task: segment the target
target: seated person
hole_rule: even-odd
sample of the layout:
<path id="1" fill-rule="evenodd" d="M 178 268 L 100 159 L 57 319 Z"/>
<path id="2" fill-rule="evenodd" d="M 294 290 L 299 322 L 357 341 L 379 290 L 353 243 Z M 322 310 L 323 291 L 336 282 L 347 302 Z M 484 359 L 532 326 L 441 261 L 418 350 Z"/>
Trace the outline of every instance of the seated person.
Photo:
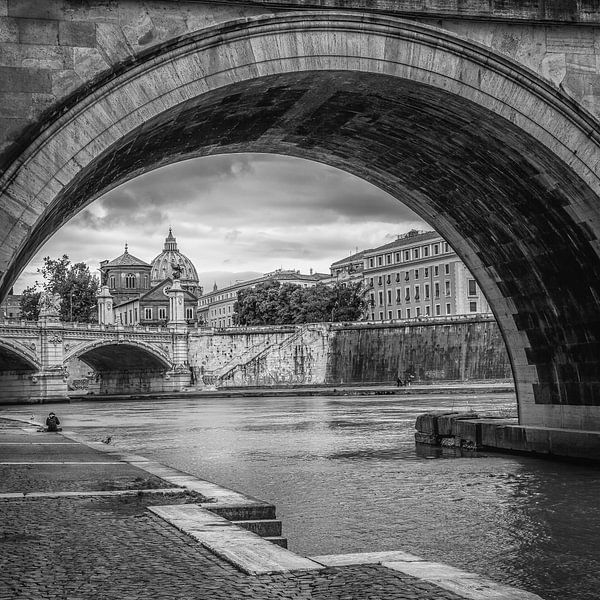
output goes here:
<path id="1" fill-rule="evenodd" d="M 60 422 L 58 418 L 55 414 L 54 412 L 50 412 L 49 415 L 46 420 L 46 430 L 50 432 L 54 432 L 59 431 L 59 429 L 58 425 L 60 425 Z"/>

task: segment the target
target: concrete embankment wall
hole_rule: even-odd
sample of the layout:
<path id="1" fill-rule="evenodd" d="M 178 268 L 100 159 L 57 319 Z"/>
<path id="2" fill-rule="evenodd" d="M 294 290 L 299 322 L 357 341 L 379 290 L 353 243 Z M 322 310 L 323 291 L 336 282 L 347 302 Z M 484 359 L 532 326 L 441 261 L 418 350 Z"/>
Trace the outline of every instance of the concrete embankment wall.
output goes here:
<path id="1" fill-rule="evenodd" d="M 496 323 L 491 320 L 479 322 L 460 322 L 445 324 L 414 324 L 402 326 L 350 326 L 337 330 L 332 338 L 326 382 L 331 383 L 370 383 L 394 380 L 398 374 L 403 378 L 412 373 L 416 381 L 429 381 L 507 379 L 512 377 L 510 365 L 504 342 Z"/>
<path id="2" fill-rule="evenodd" d="M 403 378 L 410 374 L 419 382 L 512 379 L 511 369 L 504 343 L 498 327 L 492 318 L 438 322 L 319 324 L 279 327 L 247 328 L 243 330 L 203 331 L 191 333 L 189 341 L 189 358 L 191 367 L 205 384 L 227 387 L 332 384 L 391 383 L 399 375 Z"/>

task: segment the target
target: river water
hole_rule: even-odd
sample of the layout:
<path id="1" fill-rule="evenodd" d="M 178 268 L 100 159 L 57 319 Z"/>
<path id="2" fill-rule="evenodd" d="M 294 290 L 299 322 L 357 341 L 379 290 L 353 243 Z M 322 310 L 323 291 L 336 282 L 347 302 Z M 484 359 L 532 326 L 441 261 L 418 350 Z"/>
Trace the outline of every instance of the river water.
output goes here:
<path id="1" fill-rule="evenodd" d="M 468 409 L 497 412 L 514 411 L 515 398 L 510 394 L 458 397 L 432 394 L 423 396 L 305 397 L 271 398 L 209 398 L 116 402 L 85 402 L 52 406 L 68 429 L 78 430 L 96 441 L 110 434 L 115 448 L 130 451 L 275 504 L 291 550 L 304 555 L 392 550 L 403 550 L 435 561 L 447 563 L 537 593 L 548 600 L 597 600 L 600 595 L 600 468 L 494 453 L 461 455 L 451 449 L 415 448 L 414 424 L 417 414 L 431 410 Z M 32 415 L 22 407 L 4 407 L 0 414 Z M 46 417 L 39 406 L 31 407 L 37 418 Z"/>

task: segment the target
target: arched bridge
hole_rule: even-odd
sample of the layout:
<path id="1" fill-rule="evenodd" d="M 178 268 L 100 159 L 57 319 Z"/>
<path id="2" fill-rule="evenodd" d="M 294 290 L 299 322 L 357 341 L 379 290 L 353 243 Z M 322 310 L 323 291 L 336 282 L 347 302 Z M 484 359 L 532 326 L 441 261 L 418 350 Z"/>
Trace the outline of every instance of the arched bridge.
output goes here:
<path id="1" fill-rule="evenodd" d="M 146 170 L 190 157 L 244 151 L 273 152 L 312 159 L 347 170 L 381 187 L 416 211 L 446 237 L 476 277 L 488 299 L 506 341 L 518 394 L 520 422 L 529 425 L 600 430 L 600 9 L 597 2 L 485 0 L 416 3 L 409 0 L 318 0 L 225 2 L 143 2 L 79 3 L 57 0 L 36 3 L 7 0 L 0 4 L 1 46 L 0 89 L 0 295 L 5 294 L 35 252 L 61 225 L 99 195 Z M 91 352 L 100 365 L 107 353 L 99 348 Z"/>
<path id="2" fill-rule="evenodd" d="M 190 383 L 190 371 L 187 366 L 187 336 L 162 327 L 155 328 L 137 327 L 114 327 L 77 323 L 64 323 L 23 322 L 0 324 L 0 392 L 3 402 L 17 402 L 66 398 L 68 391 L 80 387 L 92 393 L 160 392 L 179 388 Z"/>

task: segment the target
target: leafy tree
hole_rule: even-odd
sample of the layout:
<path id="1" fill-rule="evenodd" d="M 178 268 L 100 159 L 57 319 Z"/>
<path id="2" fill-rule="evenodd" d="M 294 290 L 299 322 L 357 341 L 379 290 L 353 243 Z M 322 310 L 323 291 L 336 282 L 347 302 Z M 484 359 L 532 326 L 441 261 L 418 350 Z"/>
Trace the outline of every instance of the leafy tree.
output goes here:
<path id="1" fill-rule="evenodd" d="M 241 290 L 234 308 L 233 323 L 240 325 L 265 325 L 294 324 L 331 321 L 358 321 L 364 313 L 366 306 L 365 296 L 361 283 L 337 284 L 332 287 L 321 284 L 306 288 L 288 283 L 281 284 L 275 280 L 270 280 L 254 287 Z"/>
<path id="2" fill-rule="evenodd" d="M 21 317 L 26 320 L 38 320 L 39 316 L 39 301 L 41 293 L 39 284 L 37 282 L 32 286 L 27 287 L 23 292 L 20 299 L 20 305 Z"/>
<path id="3" fill-rule="evenodd" d="M 39 284 L 25 290 L 21 302 L 21 309 L 25 317 L 35 319 L 39 318 L 39 309 L 34 302 L 38 302 L 42 291 L 52 294 L 58 294 L 61 299 L 60 320 L 65 321 L 94 322 L 97 318 L 97 302 L 96 297 L 99 287 L 98 280 L 90 271 L 88 266 L 83 262 L 71 264 L 67 254 L 58 259 L 44 258 L 44 266 L 39 270 L 44 278 L 44 282 L 39 290 Z"/>

